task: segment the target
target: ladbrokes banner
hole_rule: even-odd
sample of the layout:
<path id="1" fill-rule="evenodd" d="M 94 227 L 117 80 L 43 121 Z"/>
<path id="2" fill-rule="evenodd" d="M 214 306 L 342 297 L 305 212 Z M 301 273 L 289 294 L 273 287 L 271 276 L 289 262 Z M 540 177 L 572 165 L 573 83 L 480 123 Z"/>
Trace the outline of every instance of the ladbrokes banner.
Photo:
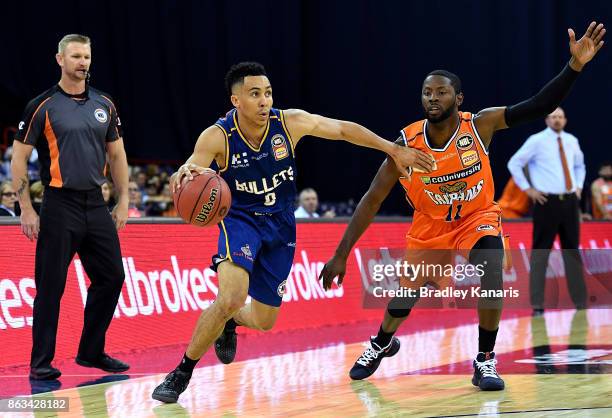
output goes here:
<path id="1" fill-rule="evenodd" d="M 215 253 L 218 231 L 214 228 L 200 228 L 179 224 L 130 224 L 120 235 L 126 281 L 107 338 L 107 351 L 116 352 L 188 342 L 199 313 L 213 302 L 217 291 L 216 274 L 209 268 L 211 255 Z M 381 310 L 363 309 L 362 292 L 363 250 L 377 248 L 402 248 L 408 223 L 375 223 L 366 232 L 349 257 L 347 273 L 342 287 L 325 292 L 318 280 L 318 274 L 326 261 L 330 258 L 346 227 L 345 223 L 298 223 L 298 239 L 293 267 L 288 278 L 280 315 L 272 333 L 292 329 L 319 327 L 329 323 L 341 323 L 379 318 Z M 31 343 L 32 307 L 35 293 L 34 274 L 34 256 L 35 244 L 28 241 L 17 226 L 0 226 L 0 366 L 28 363 Z M 56 353 L 56 359 L 74 357 L 82 326 L 84 305 L 89 281 L 77 256 L 70 265 L 65 292 L 62 301 Z M 582 227 L 581 245 L 585 248 L 611 248 L 612 223 L 584 223 Z M 512 248 L 531 248 L 531 223 L 506 223 L 503 229 L 512 235 Z"/>

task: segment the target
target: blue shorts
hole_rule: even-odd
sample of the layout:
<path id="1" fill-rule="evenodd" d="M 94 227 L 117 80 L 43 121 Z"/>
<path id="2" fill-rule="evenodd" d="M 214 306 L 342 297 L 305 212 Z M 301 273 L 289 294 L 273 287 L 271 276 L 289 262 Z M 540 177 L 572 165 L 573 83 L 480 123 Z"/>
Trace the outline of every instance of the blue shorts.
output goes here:
<path id="1" fill-rule="evenodd" d="M 223 221 L 219 224 L 220 232 L 218 244 L 218 255 L 213 256 L 213 267 L 228 259 L 249 272 L 249 295 L 256 300 L 264 304 L 277 307 L 281 305 L 287 278 L 290 272 L 294 257 L 296 241 L 296 226 L 293 207 L 284 211 L 270 214 L 255 214 L 242 211 L 231 211 Z"/>

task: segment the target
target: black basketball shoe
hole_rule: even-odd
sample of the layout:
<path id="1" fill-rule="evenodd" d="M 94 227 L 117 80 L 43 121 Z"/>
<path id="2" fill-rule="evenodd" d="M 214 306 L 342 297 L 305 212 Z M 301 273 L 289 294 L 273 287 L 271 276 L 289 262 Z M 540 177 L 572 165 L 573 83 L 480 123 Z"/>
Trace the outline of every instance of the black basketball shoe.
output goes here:
<path id="1" fill-rule="evenodd" d="M 222 333 L 216 341 L 214 345 L 217 358 L 224 364 L 229 364 L 233 362 L 235 358 L 237 347 L 237 336 L 235 331 L 235 327 L 228 329 L 227 324 Z"/>
<path id="2" fill-rule="evenodd" d="M 472 384 L 479 387 L 481 390 L 492 391 L 503 390 L 505 386 L 504 382 L 497 373 L 496 366 L 497 360 L 495 360 L 495 352 L 479 352 L 476 359 L 473 361 L 474 373 L 472 380 Z"/>
<path id="3" fill-rule="evenodd" d="M 188 385 L 192 374 L 182 371 L 177 368 L 167 375 L 162 383 L 156 387 L 152 394 L 153 399 L 166 403 L 176 403 L 181 393 L 184 392 Z"/>
<path id="4" fill-rule="evenodd" d="M 370 345 L 356 361 L 349 374 L 351 379 L 356 380 L 362 380 L 372 375 L 376 371 L 384 357 L 390 357 L 396 354 L 400 348 L 400 341 L 395 337 L 393 337 L 390 343 L 385 347 L 381 347 L 375 343 L 373 338 L 371 338 Z"/>

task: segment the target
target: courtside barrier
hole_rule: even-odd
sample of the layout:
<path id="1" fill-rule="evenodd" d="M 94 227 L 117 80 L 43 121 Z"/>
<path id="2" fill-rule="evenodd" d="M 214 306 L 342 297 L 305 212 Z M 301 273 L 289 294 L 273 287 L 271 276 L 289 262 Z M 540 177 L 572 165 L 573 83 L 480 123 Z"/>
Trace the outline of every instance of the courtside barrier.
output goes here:
<path id="1" fill-rule="evenodd" d="M 187 342 L 200 312 L 214 301 L 217 290 L 216 274 L 209 268 L 211 256 L 216 251 L 218 228 L 199 228 L 163 219 L 162 223 L 130 223 L 120 234 L 126 280 L 107 339 L 107 352 L 118 352 Z M 381 220 L 369 228 L 349 257 L 347 274 L 342 287 L 324 291 L 317 277 L 325 262 L 331 257 L 346 227 L 346 220 L 299 223 L 295 260 L 284 290 L 284 301 L 277 323 L 271 333 L 379 318 L 380 310 L 363 309 L 361 280 L 358 264 L 359 250 L 367 248 L 402 248 L 409 223 L 407 219 Z M 34 257 L 35 243 L 28 241 L 21 233 L 18 225 L 0 225 L 0 366 L 28 363 L 30 353 L 33 299 L 35 294 L 34 273 Z M 70 265 L 65 292 L 62 301 L 56 353 L 56 359 L 74 357 L 80 336 L 88 278 L 77 255 Z M 612 235 L 612 223 L 582 223 L 581 244 L 584 248 L 609 248 Z M 531 248 L 531 222 L 511 222 L 504 225 L 505 232 L 510 233 L 513 248 Z"/>

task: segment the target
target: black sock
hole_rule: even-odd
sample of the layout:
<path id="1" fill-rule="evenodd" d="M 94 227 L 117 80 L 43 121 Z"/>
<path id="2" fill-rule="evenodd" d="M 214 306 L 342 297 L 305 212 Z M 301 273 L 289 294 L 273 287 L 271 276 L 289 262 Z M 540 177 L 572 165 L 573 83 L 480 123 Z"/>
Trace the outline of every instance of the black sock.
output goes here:
<path id="1" fill-rule="evenodd" d="M 381 325 L 378 332 L 377 336 L 374 338 L 374 342 L 379 346 L 382 348 L 388 346 L 395 332 L 395 331 L 388 333 L 383 330 L 382 325 Z"/>
<path id="2" fill-rule="evenodd" d="M 183 358 L 178 366 L 178 369 L 184 372 L 189 373 L 191 374 L 199 360 L 193 360 L 188 357 L 185 352 Z"/>
<path id="3" fill-rule="evenodd" d="M 235 332 L 235 330 L 238 325 L 234 320 L 235 319 L 231 318 L 226 322 L 224 329 L 224 331 Z"/>
<path id="4" fill-rule="evenodd" d="M 489 352 L 493 351 L 495 344 L 497 335 L 499 328 L 493 331 L 486 330 L 479 326 L 479 338 L 478 342 L 479 348 L 479 352 Z"/>

